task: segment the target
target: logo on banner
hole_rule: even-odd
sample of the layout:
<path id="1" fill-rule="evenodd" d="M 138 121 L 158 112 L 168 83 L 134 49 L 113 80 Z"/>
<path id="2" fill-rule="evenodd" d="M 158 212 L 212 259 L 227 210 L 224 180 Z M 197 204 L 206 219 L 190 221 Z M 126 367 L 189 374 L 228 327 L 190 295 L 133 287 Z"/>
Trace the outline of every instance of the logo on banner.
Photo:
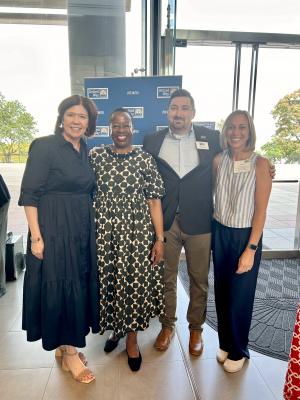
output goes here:
<path id="1" fill-rule="evenodd" d="M 109 126 L 96 126 L 96 129 L 95 136 L 104 137 L 109 137 Z"/>
<path id="2" fill-rule="evenodd" d="M 170 98 L 172 93 L 176 90 L 180 89 L 179 88 L 179 86 L 166 86 L 162 87 L 157 87 L 157 98 L 160 99 Z"/>
<path id="3" fill-rule="evenodd" d="M 137 90 L 129 90 L 125 93 L 128 95 L 138 95 L 141 93 Z"/>
<path id="4" fill-rule="evenodd" d="M 194 121 L 195 126 L 196 125 L 205 127 L 212 130 L 215 130 L 215 124 L 217 124 L 213 121 Z"/>
<path id="5" fill-rule="evenodd" d="M 87 97 L 93 99 L 108 99 L 108 88 L 87 88 Z"/>
<path id="6" fill-rule="evenodd" d="M 156 127 L 156 131 L 158 131 L 162 130 L 166 128 L 168 128 L 168 126 L 163 126 L 157 125 Z"/>
<path id="7" fill-rule="evenodd" d="M 122 108 L 124 108 L 131 114 L 132 118 L 144 118 L 144 107 L 129 107 L 125 106 Z"/>

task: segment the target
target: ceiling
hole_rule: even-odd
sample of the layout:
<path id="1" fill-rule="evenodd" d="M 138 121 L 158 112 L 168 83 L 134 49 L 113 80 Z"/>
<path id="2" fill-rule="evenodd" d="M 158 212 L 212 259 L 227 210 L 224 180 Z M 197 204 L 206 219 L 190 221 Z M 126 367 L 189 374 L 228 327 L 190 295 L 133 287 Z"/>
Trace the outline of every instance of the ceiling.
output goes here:
<path id="1" fill-rule="evenodd" d="M 47 9 L 51 10 L 62 10 L 66 9 L 67 0 L 0 0 L 0 24 L 26 24 L 53 25 L 67 25 L 67 15 L 58 13 L 51 13 L 47 12 Z M 45 9 L 44 13 L 41 9 L 37 14 L 29 10 L 25 13 L 18 12 L 17 8 Z M 8 12 L 4 10 L 2 12 L 1 7 L 9 7 L 16 8 L 16 12 Z"/>
<path id="2" fill-rule="evenodd" d="M 51 10 L 57 10 L 59 11 L 67 9 L 67 0 L 0 0 L 0 24 L 25 24 L 56 25 L 67 25 L 67 12 L 65 14 L 49 12 Z M 28 10 L 28 12 L 18 12 L 17 8 L 40 9 L 38 12 L 33 12 L 32 10 Z M 131 7 L 131 0 L 125 0 L 126 11 L 130 11 Z M 16 11 L 7 12 L 6 10 L 1 10 L 1 7 L 5 7 L 16 8 Z M 84 5 L 91 3 L 91 5 L 96 4 L 94 0 L 89 0 L 84 2 Z M 97 5 L 101 7 L 101 3 Z M 107 4 L 107 1 L 103 2 Z M 45 8 L 45 11 L 41 10 Z"/>
<path id="3" fill-rule="evenodd" d="M 0 0 L 0 7 L 12 7 L 33 8 L 39 8 L 58 9 L 66 9 L 66 6 L 67 0 Z"/>

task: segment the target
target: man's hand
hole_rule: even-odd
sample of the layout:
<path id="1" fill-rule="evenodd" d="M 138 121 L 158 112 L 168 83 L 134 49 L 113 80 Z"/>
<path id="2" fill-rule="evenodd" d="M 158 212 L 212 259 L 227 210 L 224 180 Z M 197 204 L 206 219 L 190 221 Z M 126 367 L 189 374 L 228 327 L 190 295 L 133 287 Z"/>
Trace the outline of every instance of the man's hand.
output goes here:
<path id="1" fill-rule="evenodd" d="M 158 240 L 157 240 L 154 245 L 151 252 L 151 257 L 152 265 L 156 265 L 163 260 L 164 252 L 164 244 L 162 241 Z"/>

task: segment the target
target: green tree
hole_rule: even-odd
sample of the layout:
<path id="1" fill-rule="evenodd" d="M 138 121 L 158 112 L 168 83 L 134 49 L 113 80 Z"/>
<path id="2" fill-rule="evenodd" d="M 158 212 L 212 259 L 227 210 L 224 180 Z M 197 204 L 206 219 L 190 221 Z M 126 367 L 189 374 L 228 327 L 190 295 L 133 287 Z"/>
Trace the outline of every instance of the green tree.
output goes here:
<path id="1" fill-rule="evenodd" d="M 292 93 L 287 95 L 281 99 L 279 101 L 272 111 L 273 118 L 275 119 L 276 130 L 276 134 L 272 136 L 271 140 L 261 147 L 266 156 L 274 161 L 283 161 L 290 163 L 300 163 L 300 88 Z"/>
<path id="2" fill-rule="evenodd" d="M 4 156 L 5 162 L 11 162 L 13 156 L 20 153 L 20 150 L 28 145 L 32 140 L 36 131 L 36 123 L 32 115 L 26 111 L 25 107 L 17 100 L 9 101 L 0 93 L 0 151 Z"/>

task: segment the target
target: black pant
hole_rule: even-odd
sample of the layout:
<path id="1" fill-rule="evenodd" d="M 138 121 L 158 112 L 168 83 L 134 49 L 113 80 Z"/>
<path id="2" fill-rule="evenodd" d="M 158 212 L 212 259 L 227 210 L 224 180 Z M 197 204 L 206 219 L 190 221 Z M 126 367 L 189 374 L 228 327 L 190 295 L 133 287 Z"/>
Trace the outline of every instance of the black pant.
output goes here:
<path id="1" fill-rule="evenodd" d="M 238 360 L 244 357 L 249 358 L 248 343 L 248 338 L 251 322 L 255 292 L 259 266 L 261 258 L 262 246 L 261 239 L 254 258 L 254 264 L 251 271 L 240 274 L 236 273 L 239 259 L 248 244 L 251 228 L 229 228 L 215 221 L 213 221 L 212 243 L 214 270 L 214 280 L 215 300 L 218 323 L 218 332 L 220 348 L 229 353 L 229 358 L 233 360 Z"/>

